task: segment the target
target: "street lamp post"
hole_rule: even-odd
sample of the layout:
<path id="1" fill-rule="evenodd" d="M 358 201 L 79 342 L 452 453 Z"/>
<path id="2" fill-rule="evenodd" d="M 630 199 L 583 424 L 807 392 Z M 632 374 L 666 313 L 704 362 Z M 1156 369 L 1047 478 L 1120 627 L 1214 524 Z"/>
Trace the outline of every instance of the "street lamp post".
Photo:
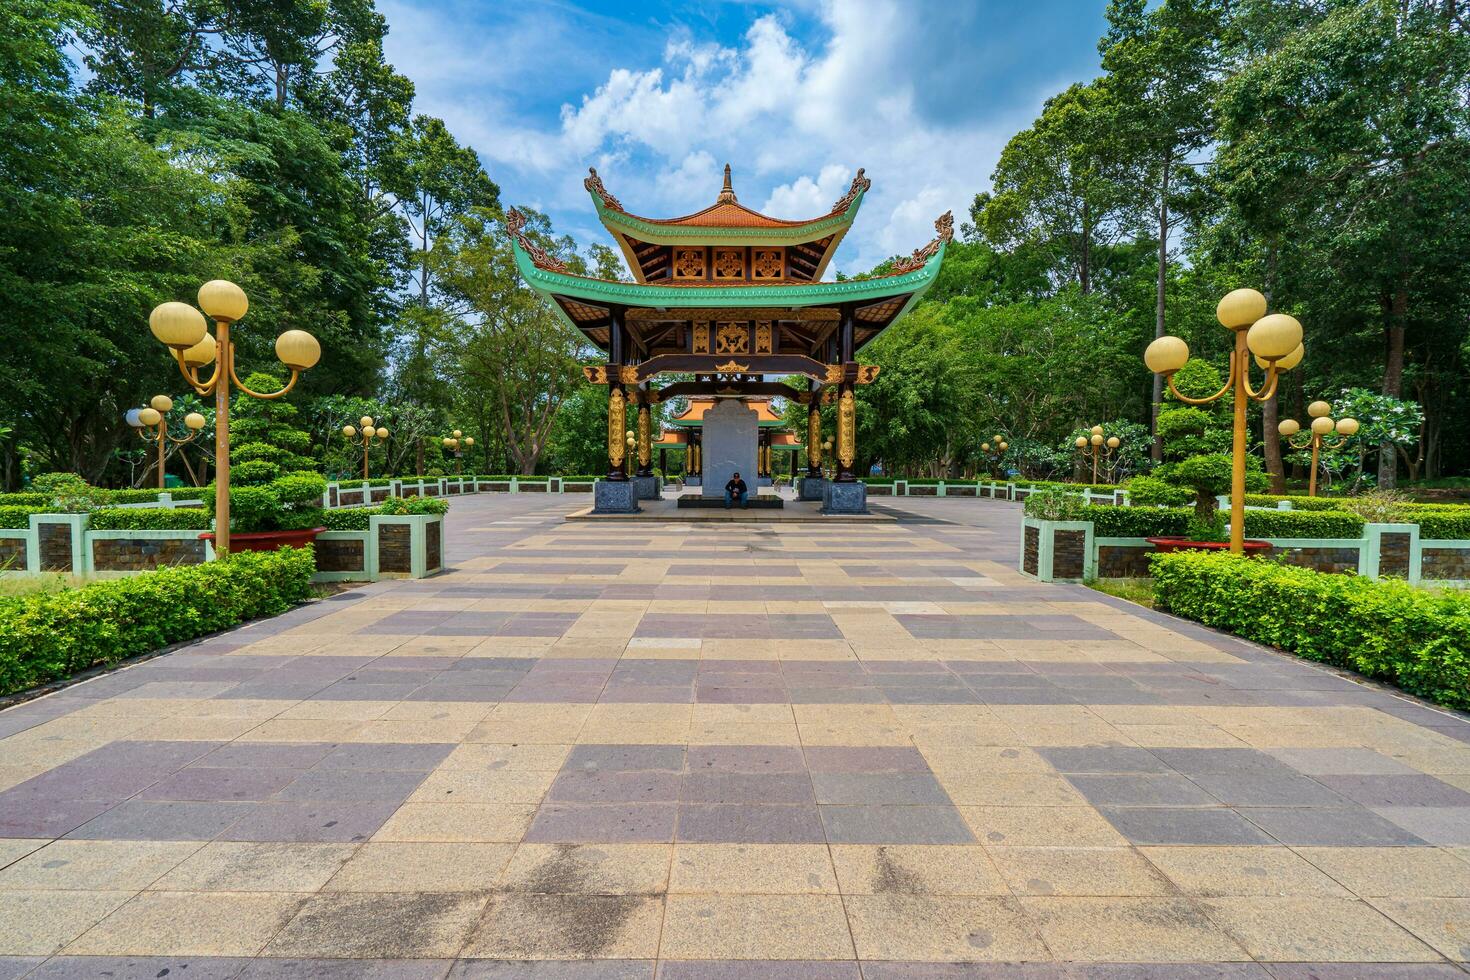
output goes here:
<path id="1" fill-rule="evenodd" d="M 182 374 L 194 390 L 203 397 L 214 396 L 216 413 L 215 432 L 216 504 L 215 553 L 222 558 L 229 552 L 229 418 L 232 387 L 254 398 L 271 399 L 282 397 L 294 387 L 301 373 L 316 365 L 322 352 L 318 341 L 307 331 L 290 329 L 279 335 L 274 346 L 277 357 L 291 372 L 290 379 L 278 392 L 255 392 L 239 381 L 234 362 L 234 346 L 230 339 L 230 327 L 248 312 L 248 297 L 238 285 L 224 280 L 206 282 L 197 293 L 199 309 L 182 302 L 166 302 L 154 308 L 148 320 L 153 336 L 171 349 Z M 215 368 L 209 379 L 200 379 L 198 370 L 214 361 Z M 205 315 L 215 321 L 216 336 L 209 335 Z"/>
<path id="2" fill-rule="evenodd" d="M 1093 474 L 1091 483 L 1098 484 L 1100 462 L 1114 454 L 1119 448 L 1121 441 L 1118 436 L 1104 438 L 1104 427 L 1096 424 L 1090 430 L 1089 435 L 1077 437 L 1074 444 L 1081 453 L 1084 459 L 1091 458 Z"/>
<path id="3" fill-rule="evenodd" d="M 360 437 L 363 453 L 363 480 L 367 481 L 369 477 L 369 451 L 376 438 L 379 444 L 385 443 L 391 434 L 386 427 L 375 427 L 375 420 L 370 416 L 362 416 L 359 421 L 361 428 Z M 359 429 L 349 424 L 342 428 L 342 434 L 350 441 L 359 439 Z"/>
<path id="4" fill-rule="evenodd" d="M 982 457 L 986 459 L 988 466 L 993 470 L 999 470 L 1001 462 L 1010 445 L 1001 434 L 995 434 L 990 441 L 982 443 L 981 448 Z M 997 475 L 1004 475 L 1002 472 Z"/>
<path id="5" fill-rule="evenodd" d="M 464 437 L 461 430 L 455 429 L 450 437 L 446 437 L 442 439 L 443 448 L 450 449 L 454 453 L 456 460 L 456 469 L 457 475 L 462 475 L 463 468 L 462 457 L 463 451 L 472 448 L 475 441 L 473 437 Z"/>
<path id="6" fill-rule="evenodd" d="M 1217 320 L 1234 334 L 1234 348 L 1230 355 L 1227 381 L 1217 393 L 1197 399 L 1178 392 L 1171 378 L 1189 359 L 1189 347 L 1180 337 L 1162 336 L 1150 343 L 1144 355 L 1145 365 L 1153 372 L 1164 375 L 1170 389 L 1178 400 L 1191 405 L 1207 404 L 1233 394 L 1233 436 L 1230 551 L 1236 554 L 1244 553 L 1244 509 L 1247 438 L 1246 409 L 1248 400 L 1264 402 L 1274 397 L 1281 373 L 1298 365 L 1304 355 L 1301 323 L 1285 313 L 1268 314 L 1266 297 L 1254 289 L 1237 289 L 1224 296 L 1217 306 Z M 1249 354 L 1266 373 L 1259 389 L 1253 389 L 1249 381 Z"/>
<path id="7" fill-rule="evenodd" d="M 1328 402 L 1318 400 L 1309 405 L 1308 412 L 1312 419 L 1305 442 L 1292 439 L 1301 432 L 1301 425 L 1294 419 L 1282 420 L 1278 425 L 1278 431 L 1283 440 L 1292 448 L 1299 451 L 1311 448 L 1311 467 L 1309 479 L 1309 496 L 1316 497 L 1320 453 L 1323 448 L 1330 450 L 1342 448 L 1350 437 L 1357 433 L 1360 426 L 1358 421 L 1350 417 L 1335 421 L 1330 417 L 1331 407 Z M 1323 439 L 1334 432 L 1341 438 L 1329 445 Z"/>
<path id="8" fill-rule="evenodd" d="M 191 434 L 184 438 L 173 437 L 168 434 L 165 416 L 173 407 L 173 399 L 164 395 L 157 395 L 152 398 L 148 407 L 127 412 L 126 419 L 144 440 L 155 442 L 157 446 L 158 489 L 165 489 L 165 465 L 166 449 L 169 444 L 182 445 L 192 442 L 206 424 L 206 418 L 200 413 L 192 412 L 185 416 L 185 424 Z"/>

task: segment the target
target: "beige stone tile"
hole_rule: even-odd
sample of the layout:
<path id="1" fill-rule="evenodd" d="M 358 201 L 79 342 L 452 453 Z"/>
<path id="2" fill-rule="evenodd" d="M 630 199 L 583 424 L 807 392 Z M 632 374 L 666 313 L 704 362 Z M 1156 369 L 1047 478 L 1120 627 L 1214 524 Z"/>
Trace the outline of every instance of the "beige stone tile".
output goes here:
<path id="1" fill-rule="evenodd" d="M 439 720 L 392 720 L 380 719 L 364 723 L 344 741 L 375 743 L 460 743 L 477 724 L 471 718 L 449 719 Z"/>
<path id="2" fill-rule="evenodd" d="M 265 955 L 283 957 L 402 958 L 452 957 L 461 949 L 487 902 L 486 896 L 456 893 L 337 893 L 318 895 L 308 900 L 293 920 L 270 942 Z"/>
<path id="3" fill-rule="evenodd" d="M 988 850 L 1001 874 L 1017 895 L 1062 896 L 1145 897 L 1171 894 L 1173 889 L 1164 877 L 1147 861 L 1131 848 L 1025 847 L 992 846 Z"/>
<path id="4" fill-rule="evenodd" d="M 1365 902 L 1316 896 L 1296 898 L 1233 897 L 1201 900 L 1207 913 L 1258 959 L 1276 962 L 1300 961 L 1315 962 L 1407 962 L 1436 960 L 1438 954 Z"/>
<path id="5" fill-rule="evenodd" d="M 373 841 L 442 842 L 518 842 L 535 814 L 535 806 L 520 804 L 492 804 L 404 803 L 374 835 Z"/>
<path id="6" fill-rule="evenodd" d="M 957 805 L 1010 806 L 1079 806 L 1088 804 L 1086 800 L 1064 777 L 1052 774 L 1020 772 L 982 773 L 956 773 L 947 771 L 935 773 L 942 786 Z"/>
<path id="7" fill-rule="evenodd" d="M 670 895 L 667 900 L 659 956 L 668 959 L 687 959 L 840 960 L 853 958 L 853 946 L 841 899 L 834 895 L 720 895 L 716 896 Z"/>
<path id="8" fill-rule="evenodd" d="M 460 955 L 477 958 L 542 960 L 606 958 L 654 958 L 658 952 L 662 902 L 659 898 L 632 895 L 616 896 L 590 895 L 512 894 L 493 897 L 481 922 Z"/>
<path id="9" fill-rule="evenodd" d="M 791 723 L 755 722 L 751 723 L 694 723 L 688 731 L 687 740 L 689 744 L 710 745 L 777 745 L 796 746 L 802 743 L 796 724 Z"/>
<path id="10" fill-rule="evenodd" d="M 578 744 L 687 744 L 691 727 L 687 723 L 677 722 L 638 724 L 634 723 L 602 723 L 589 721 L 583 728 L 578 737 Z"/>
<path id="11" fill-rule="evenodd" d="M 863 725 L 798 724 L 801 743 L 810 746 L 874 746 L 909 745 L 911 740 L 906 730 L 902 726 L 877 724 Z"/>
<path id="12" fill-rule="evenodd" d="M 119 841 L 100 840 L 58 840 L 20 860 L 0 872 L 0 889 L 47 889 L 135 891 L 146 887 L 201 847 L 199 842 Z"/>
<path id="13" fill-rule="evenodd" d="M 247 734 L 246 741 L 308 742 L 334 742 L 351 741 L 362 726 L 361 722 L 342 720 L 272 719 L 262 723 Z"/>
<path id="14" fill-rule="evenodd" d="M 1397 923 L 1448 958 L 1461 963 L 1470 962 L 1470 898 L 1427 898 L 1414 899 L 1375 900 L 1374 904 Z"/>
<path id="15" fill-rule="evenodd" d="M 1152 725 L 1148 724 L 1128 725 L 1119 724 L 1118 728 L 1131 743 L 1144 747 L 1212 748 L 1245 748 L 1246 744 L 1235 736 L 1213 725 Z"/>
<path id="16" fill-rule="evenodd" d="M 696 726 L 711 725 L 795 725 L 794 713 L 790 704 L 694 704 L 691 716 L 691 723 Z"/>
<path id="17" fill-rule="evenodd" d="M 499 890 L 511 892 L 609 895 L 662 894 L 668 881 L 671 844 L 523 844 L 516 849 L 498 884 Z"/>
<path id="18" fill-rule="evenodd" d="M 0 868 L 4 868 L 50 843 L 48 839 L 5 838 L 0 838 Z M 0 882 L 4 881 L 3 874 L 0 874 Z"/>
<path id="19" fill-rule="evenodd" d="M 669 883 L 669 893 L 700 894 L 835 894 L 838 888 L 827 846 L 807 844 L 707 844 L 685 843 L 675 845 Z"/>
<path id="20" fill-rule="evenodd" d="M 987 845 L 1026 846 L 1125 846 L 1127 842 L 1097 810 L 1089 806 L 966 806 L 958 808 L 979 841 Z"/>
<path id="21" fill-rule="evenodd" d="M 559 771 L 572 748 L 570 744 L 539 744 L 467 743 L 456 747 L 439 767 L 439 771 L 458 770 L 475 770 L 514 772 Z"/>
<path id="22" fill-rule="evenodd" d="M 1023 908 L 1038 924 L 1046 944 L 1058 959 L 1076 961 L 1142 961 L 1165 962 L 1240 961 L 1249 959 L 1247 952 L 1219 927 L 1192 900 L 1173 898 L 1095 897 L 1032 897 L 1019 900 Z"/>
<path id="23" fill-rule="evenodd" d="M 483 702 L 427 701 L 404 701 L 393 704 L 382 716 L 383 721 L 457 721 L 469 720 L 477 723 L 486 717 L 495 705 Z"/>
<path id="24" fill-rule="evenodd" d="M 378 700 L 309 700 L 300 703 L 280 713 L 277 718 L 284 720 L 321 720 L 356 721 L 363 722 L 375 720 L 385 715 L 397 702 Z"/>
<path id="25" fill-rule="evenodd" d="M 1296 847 L 1299 854 L 1360 897 L 1428 898 L 1445 897 L 1470 897 L 1470 866 L 1445 850 L 1429 847 Z"/>
<path id="26" fill-rule="evenodd" d="M 833 845 L 830 852 L 843 895 L 921 894 L 951 896 L 1005 895 L 1010 891 L 983 847 L 976 845 Z"/>
<path id="27" fill-rule="evenodd" d="M 218 841 L 205 845 L 152 885 L 153 890 L 172 891 L 244 892 L 314 892 L 323 886 L 355 851 L 359 845 L 323 843 L 257 843 Z"/>
<path id="28" fill-rule="evenodd" d="M 1051 959 L 1034 923 L 1014 899 L 1006 897 L 980 897 L 968 898 L 910 895 L 854 895 L 843 898 L 858 957 L 863 960 L 955 961 L 998 961 L 1047 960 Z"/>
<path id="29" fill-rule="evenodd" d="M 58 951 L 132 897 L 132 891 L 0 891 L 0 956 L 48 956 Z"/>
<path id="30" fill-rule="evenodd" d="M 0 755 L 8 768 L 29 768 L 41 772 L 76 758 L 105 744 L 114 739 L 99 737 L 87 739 L 79 738 L 39 738 L 32 735 L 31 730 L 0 741 Z"/>
<path id="31" fill-rule="evenodd" d="M 1164 846 L 1139 848 L 1141 852 L 1186 894 L 1205 897 L 1249 896 L 1253 895 L 1278 897 L 1320 895 L 1348 898 L 1350 893 L 1288 847 L 1275 846 Z"/>
<path id="32" fill-rule="evenodd" d="M 385 843 L 363 844 L 324 886 L 324 891 L 373 892 L 416 892 L 491 891 L 517 846 L 509 843 Z"/>
<path id="33" fill-rule="evenodd" d="M 936 743 L 915 738 L 916 743 L 933 772 L 947 777 L 1023 773 L 1055 774 L 1054 768 L 1032 749 L 1016 745 L 989 745 Z"/>
<path id="34" fill-rule="evenodd" d="M 187 715 L 166 718 L 136 731 L 131 737 L 146 740 L 199 741 L 231 741 L 244 735 L 260 724 L 256 719 L 248 718 Z"/>
<path id="35" fill-rule="evenodd" d="M 460 770 L 442 769 L 430 773 L 409 798 L 410 802 L 477 803 L 540 803 L 556 774 L 552 771 L 508 770 Z"/>
<path id="36" fill-rule="evenodd" d="M 292 917 L 306 897 L 299 894 L 184 892 L 144 892 L 113 913 L 66 948 L 68 954 L 85 955 L 255 956 Z"/>

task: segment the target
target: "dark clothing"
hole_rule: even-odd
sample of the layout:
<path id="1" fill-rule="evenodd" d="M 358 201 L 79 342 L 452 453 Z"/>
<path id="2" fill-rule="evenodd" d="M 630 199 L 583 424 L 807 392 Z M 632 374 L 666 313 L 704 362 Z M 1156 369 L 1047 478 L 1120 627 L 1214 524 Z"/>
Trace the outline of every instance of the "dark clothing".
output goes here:
<path id="1" fill-rule="evenodd" d="M 748 490 L 747 486 L 743 480 L 738 478 L 733 478 L 725 485 L 724 489 L 726 493 L 737 494 L 746 494 Z"/>
<path id="2" fill-rule="evenodd" d="M 728 481 L 724 488 L 725 506 L 728 510 L 734 503 L 738 502 L 742 509 L 747 508 L 747 487 L 743 480 L 736 478 Z"/>

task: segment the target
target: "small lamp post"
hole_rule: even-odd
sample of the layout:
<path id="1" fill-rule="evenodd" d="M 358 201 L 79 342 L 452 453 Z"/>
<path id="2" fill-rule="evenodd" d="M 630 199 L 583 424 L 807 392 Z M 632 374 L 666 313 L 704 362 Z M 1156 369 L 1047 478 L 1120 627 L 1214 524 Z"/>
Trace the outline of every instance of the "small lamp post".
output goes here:
<path id="1" fill-rule="evenodd" d="M 363 452 L 363 480 L 367 481 L 369 477 L 369 451 L 376 438 L 379 444 L 386 442 L 390 435 L 389 430 L 385 427 L 375 427 L 375 420 L 370 416 L 363 416 L 359 421 L 361 428 L 360 436 Z M 342 434 L 350 441 L 357 440 L 359 436 L 359 429 L 349 424 L 342 428 Z"/>
<path id="2" fill-rule="evenodd" d="M 206 424 L 206 419 L 202 414 L 195 412 L 187 413 L 184 421 L 191 434 L 184 438 L 174 437 L 168 434 L 165 416 L 173 407 L 173 399 L 164 395 L 157 395 L 151 399 L 148 408 L 130 410 L 125 416 L 129 425 L 133 426 L 143 440 L 157 443 L 158 489 L 165 489 L 165 463 L 166 449 L 169 444 L 182 445 L 192 442 Z"/>
<path id="3" fill-rule="evenodd" d="M 1009 444 L 1002 435 L 996 434 L 988 442 L 983 442 L 980 448 L 982 456 L 986 461 L 989 468 L 998 472 L 1005 453 L 1009 449 Z"/>
<path id="4" fill-rule="evenodd" d="M 148 320 L 154 337 L 170 348 L 183 376 L 200 396 L 215 396 L 216 529 L 214 546 L 217 555 L 224 558 L 229 552 L 229 441 L 230 395 L 233 388 L 259 399 L 278 399 L 293 389 L 301 374 L 319 362 L 322 350 L 317 340 L 304 330 L 288 330 L 279 335 L 274 346 L 277 357 L 291 372 L 289 381 L 277 392 L 255 392 L 239 380 L 234 361 L 235 350 L 230 338 L 230 327 L 246 315 L 249 299 L 238 285 L 222 279 L 204 283 L 197 295 L 199 309 L 182 302 L 166 302 L 154 308 Z M 213 361 L 216 367 L 209 378 L 201 380 L 198 371 Z M 216 336 L 210 337 L 205 316 L 215 321 Z"/>
<path id="5" fill-rule="evenodd" d="M 462 475 L 463 469 L 463 452 L 473 447 L 475 441 L 473 437 L 465 437 L 461 430 L 455 429 L 450 437 L 442 438 L 443 447 L 452 451 L 456 459 L 456 469 L 457 475 Z"/>
<path id="6" fill-rule="evenodd" d="M 822 444 L 823 450 L 823 461 L 831 460 L 834 443 L 831 438 L 827 438 Z"/>
<path id="7" fill-rule="evenodd" d="M 1169 388 L 1180 401 L 1192 405 L 1208 404 L 1233 393 L 1233 436 L 1230 552 L 1241 555 L 1244 551 L 1244 506 L 1247 442 L 1246 409 L 1248 400 L 1264 402 L 1275 396 L 1280 374 L 1298 365 L 1304 355 L 1302 325 L 1288 314 L 1268 314 L 1266 297 L 1254 289 L 1237 289 L 1226 295 L 1217 306 L 1217 318 L 1224 327 L 1234 332 L 1234 348 L 1230 355 L 1227 381 L 1217 393 L 1201 398 L 1185 396 L 1173 385 L 1172 376 L 1190 359 L 1187 343 L 1175 336 L 1162 336 L 1151 342 L 1144 354 L 1145 365 L 1153 372 L 1164 375 Z M 1266 371 L 1259 390 L 1250 386 L 1248 354 L 1254 354 L 1257 364 Z"/>
<path id="8" fill-rule="evenodd" d="M 1301 441 L 1294 439 L 1301 431 L 1301 425 L 1294 419 L 1284 419 L 1278 425 L 1278 431 L 1283 440 L 1292 448 L 1299 451 L 1311 448 L 1311 467 L 1309 479 L 1309 496 L 1316 496 L 1320 453 L 1323 448 L 1330 450 L 1342 448 L 1350 438 L 1358 432 L 1360 425 L 1357 420 L 1349 417 L 1334 421 L 1330 416 L 1331 408 L 1329 402 L 1318 400 L 1309 405 L 1308 412 L 1312 419 L 1308 433 L 1302 433 L 1306 438 Z M 1326 444 L 1323 439 L 1334 432 L 1341 437 L 1331 444 Z"/>
<path id="9" fill-rule="evenodd" d="M 1113 455 L 1119 448 L 1121 441 L 1118 437 L 1105 437 L 1103 425 L 1096 425 L 1091 428 L 1089 435 L 1077 437 L 1074 444 L 1085 459 L 1091 458 L 1093 474 L 1092 481 L 1095 484 L 1099 482 L 1099 463 Z"/>

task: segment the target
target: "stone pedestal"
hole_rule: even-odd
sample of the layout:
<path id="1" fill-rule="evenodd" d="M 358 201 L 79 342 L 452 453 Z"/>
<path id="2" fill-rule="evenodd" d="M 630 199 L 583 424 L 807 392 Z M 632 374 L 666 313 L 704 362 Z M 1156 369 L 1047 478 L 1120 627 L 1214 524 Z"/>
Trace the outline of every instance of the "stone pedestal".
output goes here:
<path id="1" fill-rule="evenodd" d="M 823 500 L 823 489 L 827 481 L 822 477 L 800 477 L 797 482 L 798 499 L 805 501 L 812 501 Z"/>
<path id="2" fill-rule="evenodd" d="M 600 479 L 594 483 L 594 513 L 638 513 L 641 509 L 638 502 L 637 489 L 633 481 L 612 481 Z"/>
<path id="3" fill-rule="evenodd" d="M 635 486 L 636 498 L 640 500 L 656 500 L 661 498 L 661 480 L 655 476 L 632 476 L 629 481 Z"/>
<path id="4" fill-rule="evenodd" d="M 866 505 L 866 485 L 860 482 L 842 483 L 828 480 L 824 482 L 821 496 L 823 514 L 869 514 Z"/>
<path id="5" fill-rule="evenodd" d="M 758 416 L 755 410 L 735 399 L 721 398 L 703 416 L 701 438 L 701 460 L 703 479 L 701 491 L 704 496 L 723 498 L 724 488 L 734 472 L 739 472 L 752 493 L 760 485 L 757 476 L 757 462 Z"/>

